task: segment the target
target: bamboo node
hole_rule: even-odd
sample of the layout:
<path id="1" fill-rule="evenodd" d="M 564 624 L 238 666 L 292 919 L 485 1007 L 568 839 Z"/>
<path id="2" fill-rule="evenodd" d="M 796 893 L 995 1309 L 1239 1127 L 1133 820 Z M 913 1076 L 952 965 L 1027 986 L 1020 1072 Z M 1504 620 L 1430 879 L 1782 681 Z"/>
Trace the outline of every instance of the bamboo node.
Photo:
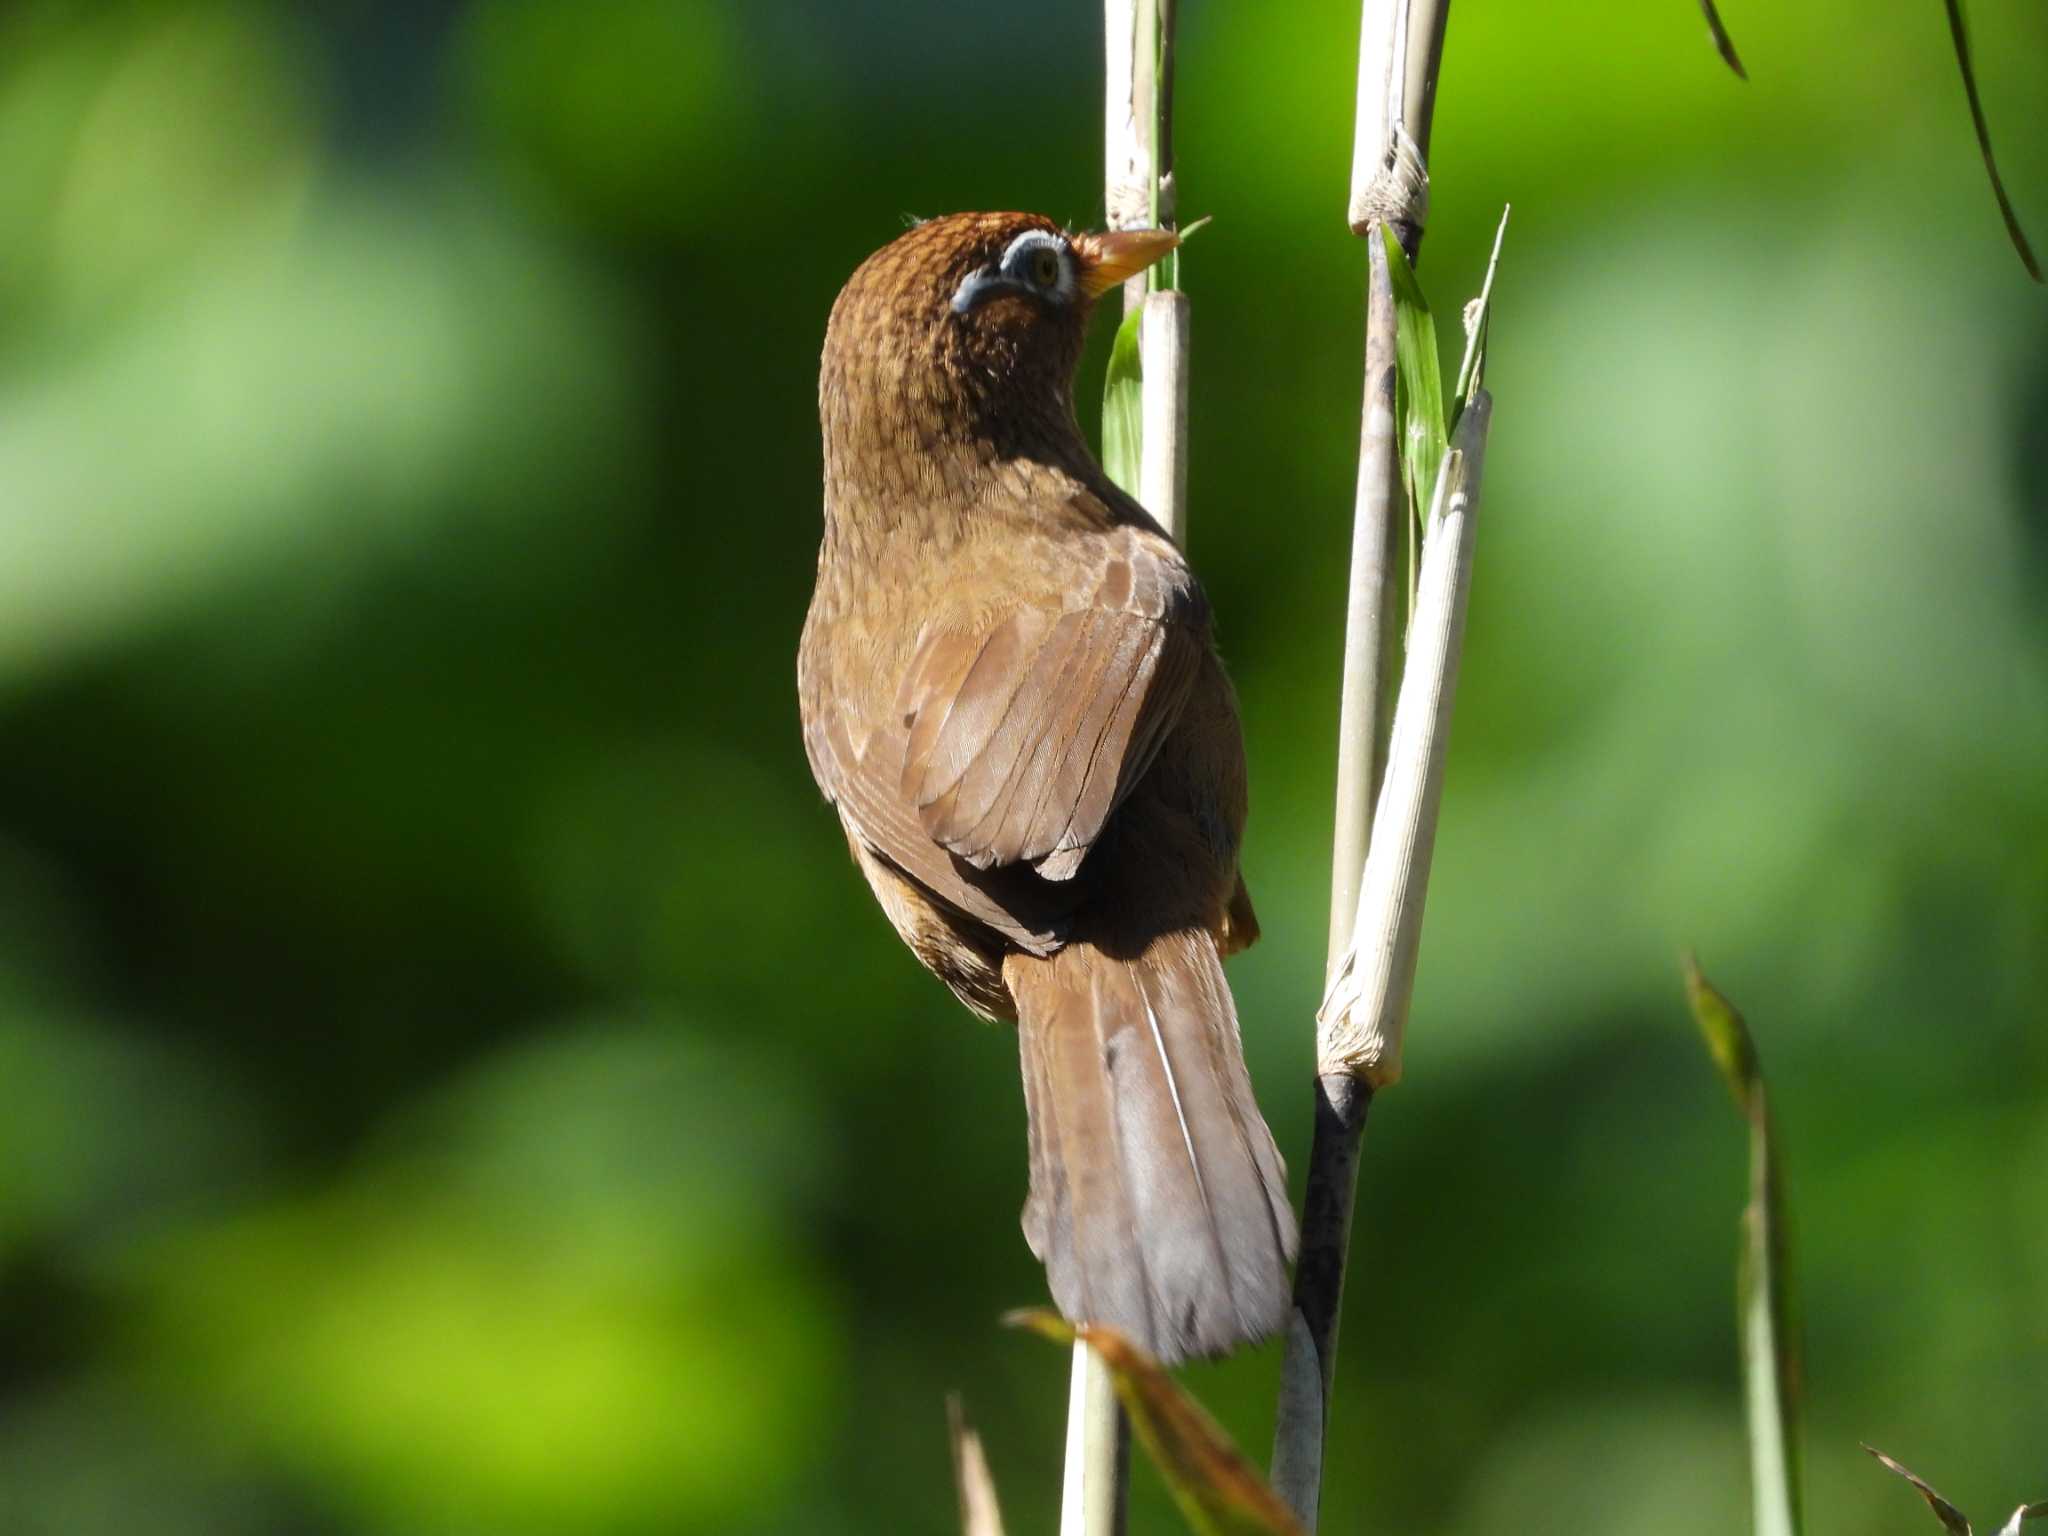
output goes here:
<path id="1" fill-rule="evenodd" d="M 1355 188 L 1350 202 L 1349 221 L 1354 233 L 1363 237 L 1374 224 L 1404 226 L 1420 231 L 1426 223 L 1429 203 L 1429 174 L 1418 145 L 1401 124 L 1392 125 L 1387 152 L 1371 176 Z"/>

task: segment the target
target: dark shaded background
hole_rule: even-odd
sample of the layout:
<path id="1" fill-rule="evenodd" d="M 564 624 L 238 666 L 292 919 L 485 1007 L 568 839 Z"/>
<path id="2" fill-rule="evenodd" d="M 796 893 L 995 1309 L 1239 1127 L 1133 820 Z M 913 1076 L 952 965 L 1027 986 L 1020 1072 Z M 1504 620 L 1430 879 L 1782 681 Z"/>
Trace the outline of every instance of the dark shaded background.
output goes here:
<path id="1" fill-rule="evenodd" d="M 26 1533 L 945 1532 L 952 1521 L 942 1396 L 964 1390 L 1019 1532 L 1051 1529 L 1066 1361 L 993 1320 L 1044 1292 L 1016 1227 L 1026 1169 L 1012 1044 L 965 1015 L 887 933 L 804 771 L 792 659 L 818 535 L 815 352 L 838 283 L 911 212 L 1014 205 L 1085 224 L 1100 215 L 1100 21 L 1093 6 L 599 1 L 335 4 L 16 4 L 0 20 L 0 1526 Z M 1459 0 L 1443 75 L 1425 278 L 1445 315 L 1474 289 L 1500 203 L 1516 204 L 1494 330 L 1495 433 L 1463 695 L 1405 1082 L 1373 1113 L 1327 1511 L 1333 1530 L 1725 1533 L 1747 1518 L 1730 1296 L 1742 1135 L 1684 1016 L 1675 955 L 1691 943 L 1758 1028 L 1788 1140 L 1809 1327 L 1815 1529 L 1921 1531 L 1925 1513 L 1853 1447 L 1878 1442 L 1984 1519 L 2048 1490 L 2048 310 L 2003 243 L 1935 3 L 1727 5 L 1754 83 L 1727 76 L 1689 0 L 1551 7 Z M 1269 937 L 1233 968 L 1262 1097 L 1299 1178 L 1324 915 L 1338 645 L 1356 428 L 1362 248 L 1343 230 L 1357 12 L 1329 4 L 1185 7 L 1179 98 L 1183 209 L 1217 216 L 1183 267 L 1195 304 L 1191 537 L 1244 698 L 1255 794 L 1247 869 Z M 1971 6 L 1987 100 L 2020 206 L 2048 237 L 2048 14 L 2020 0 Z M 1263 1455 L 1273 1352 L 1189 1373 L 1195 1388 Z M 1155 1484 L 1140 1474 L 1138 1528 L 1171 1528 Z"/>

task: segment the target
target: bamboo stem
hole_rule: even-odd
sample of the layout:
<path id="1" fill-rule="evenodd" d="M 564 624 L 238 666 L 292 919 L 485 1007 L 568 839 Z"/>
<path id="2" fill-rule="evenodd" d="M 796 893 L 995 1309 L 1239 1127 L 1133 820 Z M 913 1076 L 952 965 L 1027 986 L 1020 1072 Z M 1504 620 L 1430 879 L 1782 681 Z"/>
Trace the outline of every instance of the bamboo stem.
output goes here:
<path id="1" fill-rule="evenodd" d="M 1350 942 L 1371 827 L 1373 794 L 1383 770 L 1382 702 L 1384 686 L 1391 673 L 1397 519 L 1404 506 L 1395 431 L 1395 310 L 1385 251 L 1375 239 L 1367 243 L 1369 258 L 1365 381 L 1340 708 L 1336 806 L 1325 986 L 1332 980 Z"/>
<path id="2" fill-rule="evenodd" d="M 1187 295 L 1175 289 L 1148 293 L 1143 304 L 1139 338 L 1142 375 L 1139 500 L 1177 543 L 1185 543 L 1186 519 L 1187 449 L 1186 433 L 1188 404 L 1186 367 L 1191 307 Z"/>
<path id="3" fill-rule="evenodd" d="M 1084 1342 L 1077 1340 L 1073 1347 L 1060 1536 L 1122 1536 L 1127 1496 L 1129 1458 L 1129 1426 L 1118 1402 L 1110 1372 L 1099 1356 Z"/>
<path id="4" fill-rule="evenodd" d="M 1310 1532 L 1315 1529 L 1319 1506 L 1330 1396 L 1364 1122 L 1371 1102 L 1371 1087 L 1346 1073 L 1317 1078 L 1314 1125 L 1291 1317 L 1282 1365 L 1270 1483 Z"/>
<path id="5" fill-rule="evenodd" d="M 1381 730 L 1393 674 L 1395 528 L 1405 508 L 1394 429 L 1395 312 L 1379 227 L 1386 223 L 1413 260 L 1428 212 L 1427 149 L 1449 0 L 1363 0 L 1349 223 L 1367 241 L 1369 268 L 1364 399 L 1342 690 L 1326 986 L 1335 981 L 1353 939 L 1384 757 Z M 1340 1315 L 1362 1138 L 1373 1089 L 1362 1077 L 1320 1067 L 1292 1314 L 1283 1362 L 1272 1471 L 1273 1484 L 1310 1532 L 1316 1529 Z"/>
<path id="6" fill-rule="evenodd" d="M 1315 1527 L 1362 1131 L 1374 1085 L 1394 1081 L 1413 981 L 1470 585 L 1472 537 L 1491 399 L 1480 389 L 1464 413 L 1443 466 L 1424 542 L 1410 642 L 1352 943 L 1320 1014 L 1317 1115 L 1274 1453 L 1273 1484 L 1310 1531 Z"/>
<path id="7" fill-rule="evenodd" d="M 1105 0 L 1105 206 L 1111 229 L 1170 226 L 1174 213 L 1171 135 L 1171 82 L 1175 9 L 1173 0 Z M 1177 262 L 1164 273 L 1143 272 L 1125 284 L 1125 311 L 1140 310 L 1141 400 L 1137 497 L 1177 542 L 1185 537 L 1188 300 L 1174 289 Z M 1129 1473 L 1129 1428 L 1106 1369 L 1086 1343 L 1074 1344 L 1060 1536 L 1119 1536 L 1124 1527 Z"/>
<path id="8" fill-rule="evenodd" d="M 1472 537 L 1491 401 L 1483 389 L 1477 391 L 1458 424 L 1441 471 L 1424 539 L 1407 659 L 1350 952 L 1320 1011 L 1319 1069 L 1326 1074 L 1346 1073 L 1380 1087 L 1398 1080 L 1404 1031 L 1412 991 L 1459 666 L 1472 561 Z"/>
<path id="9" fill-rule="evenodd" d="M 1436 85 L 1450 0 L 1364 0 L 1361 34 L 1349 215 L 1352 232 L 1364 237 L 1373 224 L 1389 224 L 1413 260 L 1428 213 L 1427 157 Z"/>
<path id="10" fill-rule="evenodd" d="M 1395 432 L 1395 315 L 1385 249 L 1377 239 L 1370 240 L 1365 385 L 1339 724 L 1338 781 L 1325 987 L 1334 982 L 1351 941 L 1372 822 L 1372 790 L 1383 774 L 1382 689 L 1391 658 L 1396 594 L 1395 530 L 1404 505 Z M 1318 1077 L 1294 1300 L 1283 1364 L 1272 1468 L 1273 1486 L 1312 1530 L 1318 1509 L 1324 1444 L 1363 1131 L 1373 1092 L 1364 1081 L 1340 1073 Z"/>
<path id="11" fill-rule="evenodd" d="M 1157 51 L 1152 40 L 1156 34 L 1157 0 L 1105 0 L 1105 200 L 1109 228 L 1149 228 L 1156 171 L 1154 125 L 1157 120 Z"/>

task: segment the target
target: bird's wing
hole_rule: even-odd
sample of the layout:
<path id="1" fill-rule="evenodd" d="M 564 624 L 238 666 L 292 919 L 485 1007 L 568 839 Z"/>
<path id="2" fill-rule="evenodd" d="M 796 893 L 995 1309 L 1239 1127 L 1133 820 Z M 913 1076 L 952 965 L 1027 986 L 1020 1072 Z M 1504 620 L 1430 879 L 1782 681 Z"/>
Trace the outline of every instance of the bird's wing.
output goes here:
<path id="1" fill-rule="evenodd" d="M 1207 645 L 1204 601 L 1173 545 L 1150 528 L 1122 527 L 1096 543 L 1100 554 L 1058 606 L 1009 607 L 963 628 L 938 617 L 922 636 L 897 696 L 894 718 L 906 727 L 898 793 L 928 839 L 980 871 L 1027 864 L 1049 881 L 1067 881 L 1078 871 L 1110 815 L 1149 764 L 1189 695 Z"/>
<path id="2" fill-rule="evenodd" d="M 902 732 L 865 732 L 844 712 L 827 707 L 808 712 L 804 737 L 820 783 L 854 837 L 954 909 L 999 932 L 1018 946 L 1034 953 L 1049 953 L 1063 941 L 1071 902 L 1023 869 L 978 871 L 933 840 L 920 825 L 915 809 L 902 799 L 893 775 L 881 765 L 900 761 Z"/>

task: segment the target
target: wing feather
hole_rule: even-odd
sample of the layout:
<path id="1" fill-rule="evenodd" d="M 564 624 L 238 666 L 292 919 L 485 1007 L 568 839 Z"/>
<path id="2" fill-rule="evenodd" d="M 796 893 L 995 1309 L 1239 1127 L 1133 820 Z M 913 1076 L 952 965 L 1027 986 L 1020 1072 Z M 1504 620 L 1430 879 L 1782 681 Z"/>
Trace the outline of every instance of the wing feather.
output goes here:
<path id="1" fill-rule="evenodd" d="M 907 732 L 900 787 L 930 839 L 979 870 L 1027 863 L 1051 881 L 1071 880 L 1122 798 L 1143 773 L 1188 696 L 1207 642 L 1200 595 L 1172 547 L 1133 533 L 1100 572 L 1084 607 L 1014 609 L 980 630 L 958 630 L 937 621 L 920 641 L 898 696 Z"/>
<path id="2" fill-rule="evenodd" d="M 1208 648 L 1206 603 L 1178 551 L 1151 524 L 1102 529 L 1087 558 L 1041 598 L 994 611 L 941 608 L 926 622 L 887 714 L 847 708 L 828 666 L 819 665 L 805 677 L 805 746 L 820 784 L 862 843 L 945 902 L 1031 953 L 1057 950 L 1081 891 L 1072 882 L 1117 806 L 1145 772 L 1186 703 Z"/>
<path id="3" fill-rule="evenodd" d="M 856 750 L 840 719 L 821 721 L 815 732 L 818 753 L 830 764 L 827 794 L 864 844 L 954 908 L 1000 932 L 1020 947 L 1034 953 L 1049 953 L 1063 941 L 1070 902 L 1025 869 L 977 871 L 928 838 L 912 806 L 899 796 L 889 778 L 871 770 L 875 741 L 867 742 L 867 752 Z"/>

